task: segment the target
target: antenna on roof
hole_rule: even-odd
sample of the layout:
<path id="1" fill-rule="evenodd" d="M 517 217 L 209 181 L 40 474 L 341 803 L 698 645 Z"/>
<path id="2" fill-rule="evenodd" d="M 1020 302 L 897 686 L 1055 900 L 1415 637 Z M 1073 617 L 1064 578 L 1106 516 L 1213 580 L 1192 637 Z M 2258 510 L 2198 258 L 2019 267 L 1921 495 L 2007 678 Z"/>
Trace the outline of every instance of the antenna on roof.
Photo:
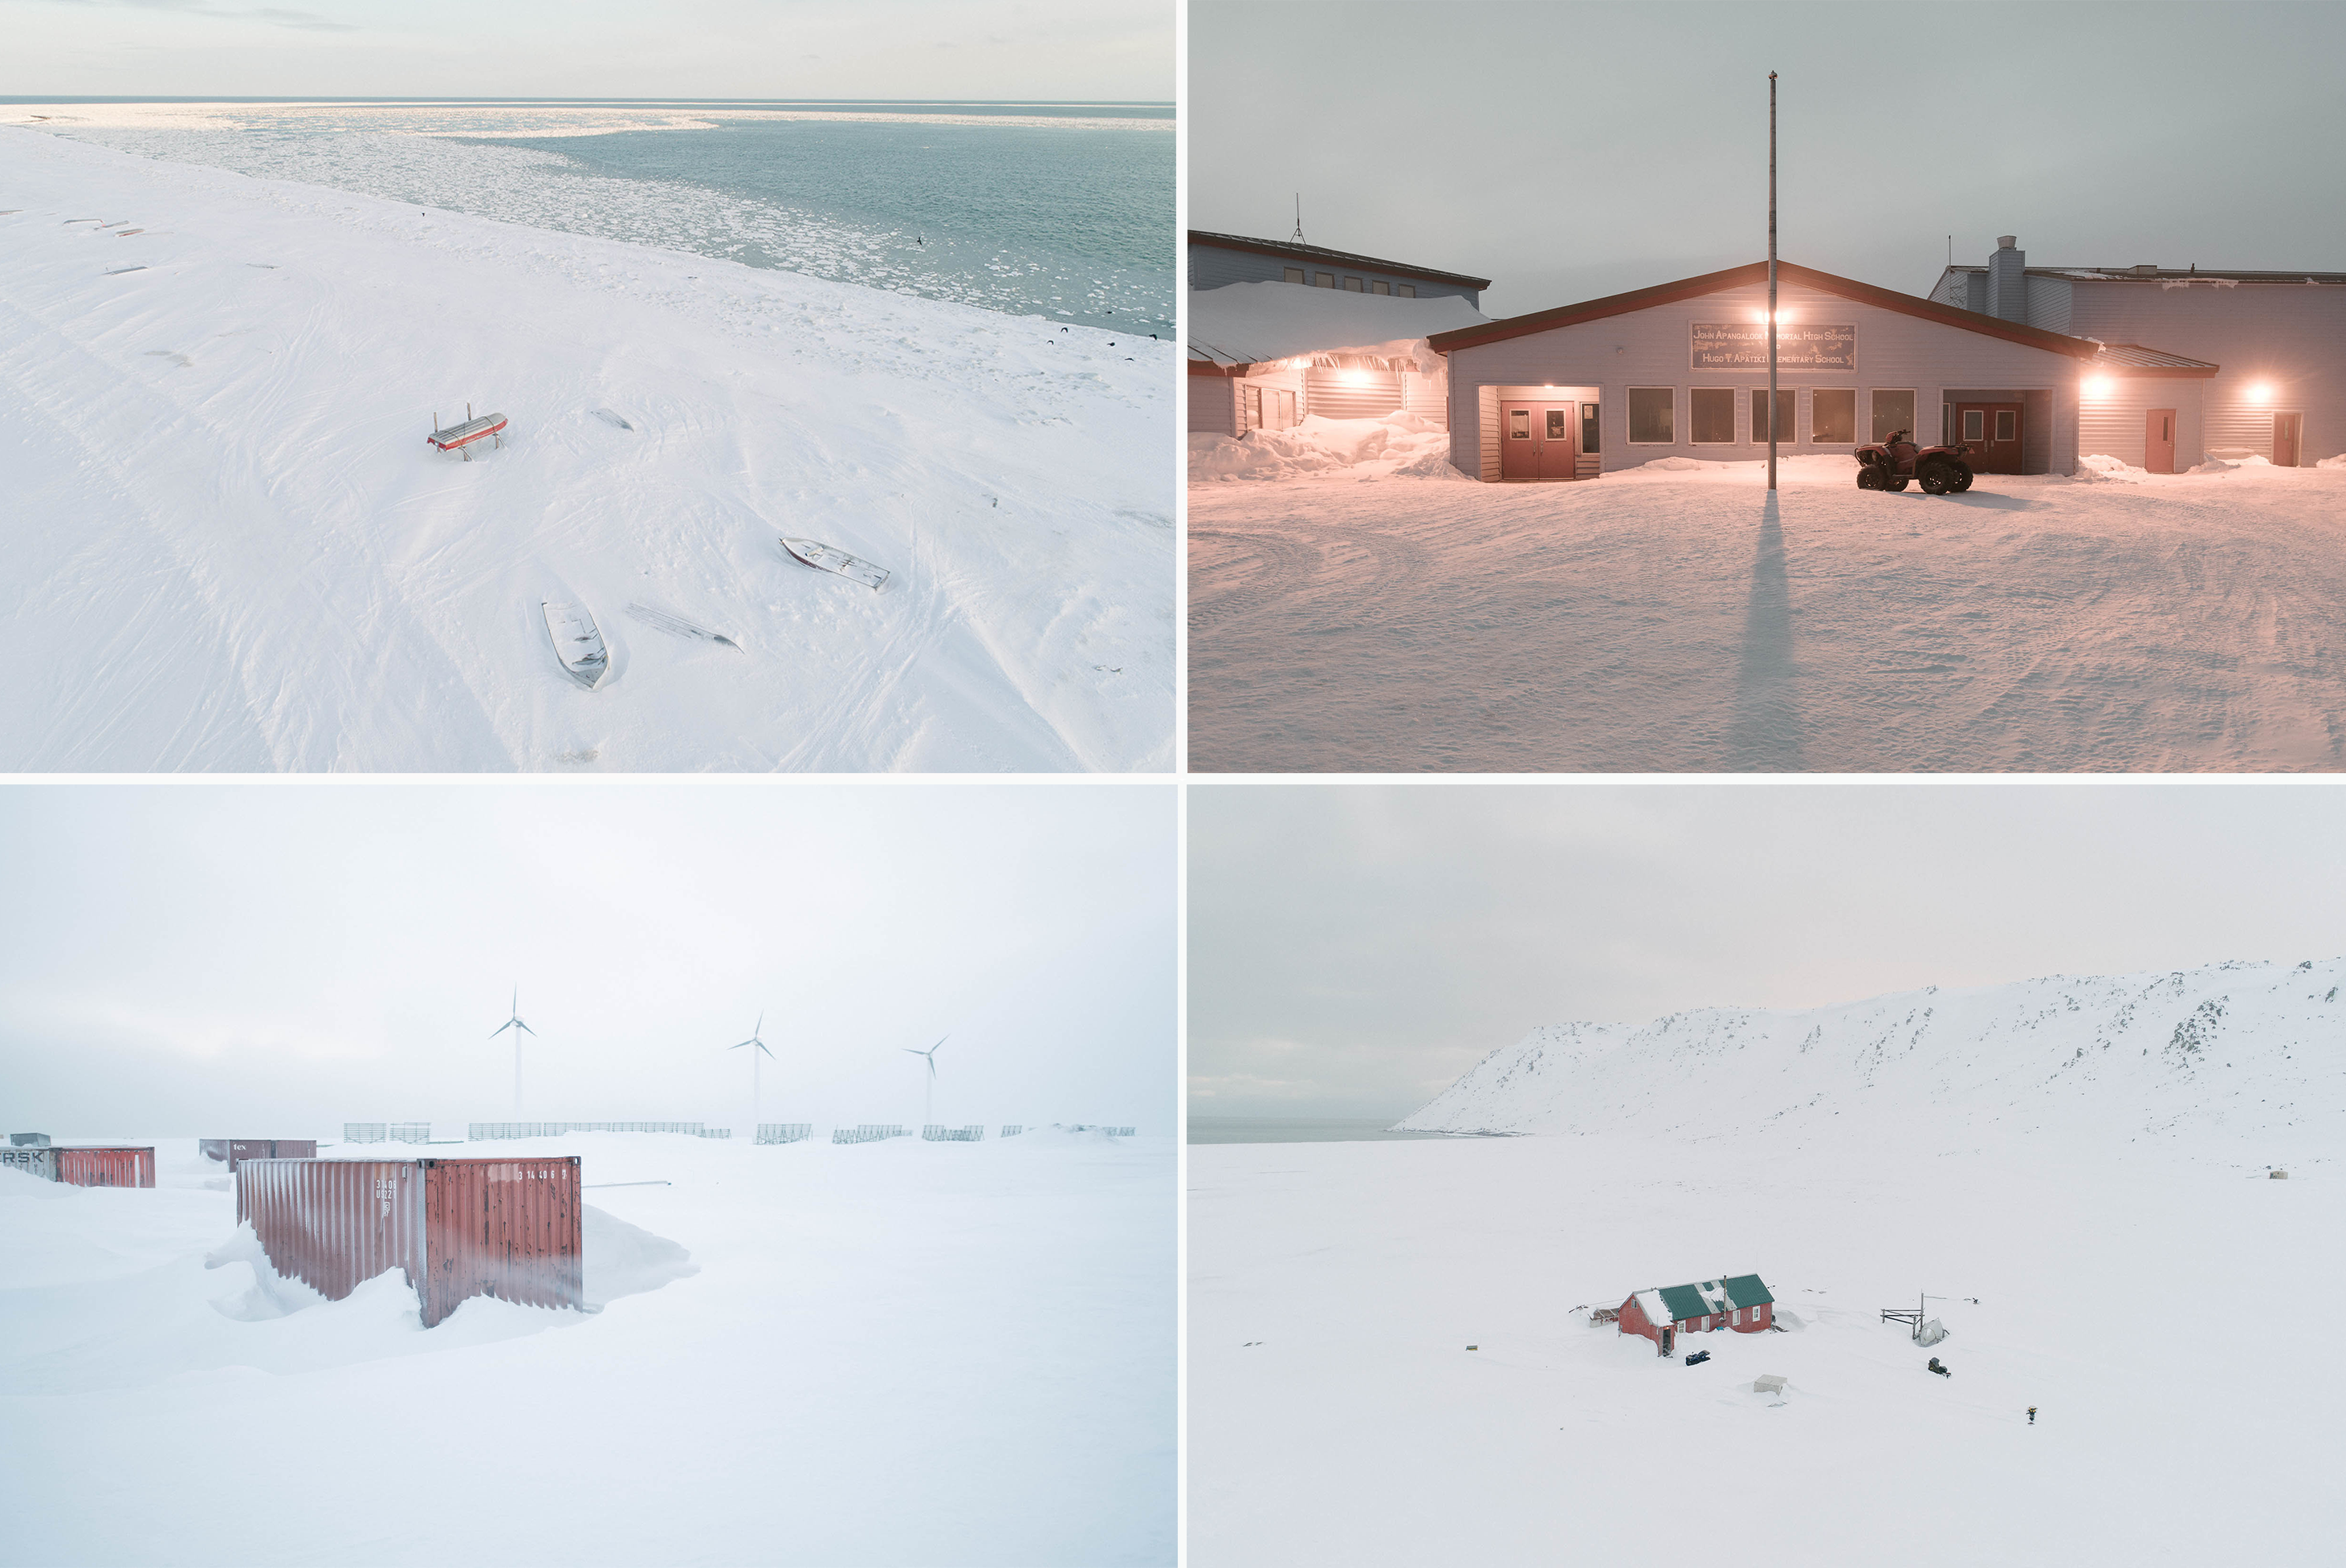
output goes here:
<path id="1" fill-rule="evenodd" d="M 1296 209 L 1295 228 L 1291 238 L 1291 242 L 1300 244 L 1305 242 L 1300 217 L 1300 191 L 1295 195 Z"/>

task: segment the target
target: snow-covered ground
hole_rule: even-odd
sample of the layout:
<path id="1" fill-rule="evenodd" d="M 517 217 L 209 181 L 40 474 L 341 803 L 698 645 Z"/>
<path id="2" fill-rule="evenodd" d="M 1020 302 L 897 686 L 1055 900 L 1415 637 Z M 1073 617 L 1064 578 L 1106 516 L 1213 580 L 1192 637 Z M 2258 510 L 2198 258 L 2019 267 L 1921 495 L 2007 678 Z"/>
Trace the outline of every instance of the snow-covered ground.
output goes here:
<path id="1" fill-rule="evenodd" d="M 2322 1241 L 2346 1224 L 2334 999 L 2346 960 L 1920 993 L 1798 1014 L 1707 1010 L 1631 1028 L 1551 1029 L 1496 1054 L 1412 1124 L 1538 1127 L 1545 1135 L 1426 1142 L 1196 1146 L 1189 1150 L 1189 1473 L 1191 1561 L 1200 1568 L 1290 1563 L 1525 1563 L 1716 1553 L 1752 1564 L 2325 1562 L 2346 1522 L 2346 1501 L 2328 1475 L 2346 1372 L 2320 1347 L 2320 1306 L 2346 1291 L 2346 1263 Z M 1783 1308 L 1786 1332 L 1692 1338 L 1713 1359 L 1692 1369 L 1589 1319 L 1637 1289 L 1757 1270 Z M 1924 1294 L 1953 1337 L 1927 1351 L 1878 1315 Z M 1789 1379 L 1781 1401 L 1751 1387 L 1764 1373 Z"/>
<path id="2" fill-rule="evenodd" d="M 1175 346 L 665 251 L 132 156 L 0 127 L 0 448 L 13 524 L 0 574 L 0 769 L 1127 769 L 1171 765 L 1173 530 L 1169 452 Z M 585 604 L 610 647 L 610 674 L 590 693 L 556 665 L 538 607 L 547 598 Z M 469 464 L 424 445 L 432 416 L 460 420 L 466 403 L 509 416 L 509 443 Z M 784 558 L 779 535 L 822 539 L 894 573 L 880 594 Z M 627 615 L 631 603 L 686 617 L 734 638 L 740 649 L 672 636 Z"/>
<path id="3" fill-rule="evenodd" d="M 2337 695 L 2346 681 L 2346 464 L 2291 470 L 2255 462 L 2180 475 L 1984 476 L 1963 496 L 1860 492 L 1848 458 L 1786 459 L 1772 507 L 1760 464 L 1667 460 L 1579 484 L 1474 485 L 1415 452 L 1423 435 L 1393 420 L 1381 439 L 1328 421 L 1261 443 L 1192 438 L 1189 494 L 1190 766 L 1204 770 L 2298 770 L 2346 767 Z"/>
<path id="4" fill-rule="evenodd" d="M 226 1177 L 186 1139 L 159 1141 L 158 1188 L 84 1191 L 0 1171 L 0 1510 L 12 1558 L 66 1564 L 407 1564 L 428 1559 L 576 1563 L 1170 1563 L 1174 1558 L 1175 1397 L 1173 1144 L 1041 1131 L 988 1143 L 754 1145 L 649 1135 L 599 1135 L 428 1150 L 434 1155 L 579 1154 L 586 1184 L 669 1180 L 586 1193 L 586 1315 L 474 1298 L 435 1329 L 418 1328 L 414 1294 L 393 1273 L 346 1299 L 281 1311 L 304 1292 L 262 1289 L 240 1245 Z M 324 1155 L 426 1153 L 346 1145 Z"/>

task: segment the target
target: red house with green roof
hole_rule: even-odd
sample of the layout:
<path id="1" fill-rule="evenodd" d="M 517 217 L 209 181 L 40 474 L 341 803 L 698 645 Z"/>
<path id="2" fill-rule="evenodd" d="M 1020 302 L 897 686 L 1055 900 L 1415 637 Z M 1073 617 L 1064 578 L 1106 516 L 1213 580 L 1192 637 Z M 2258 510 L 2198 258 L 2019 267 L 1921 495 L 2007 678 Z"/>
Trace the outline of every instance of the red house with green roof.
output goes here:
<path id="1" fill-rule="evenodd" d="M 1773 1298 L 1757 1274 L 1635 1292 L 1617 1310 L 1620 1332 L 1643 1336 L 1654 1341 L 1659 1355 L 1670 1355 L 1678 1334 L 1729 1329 L 1749 1334 L 1771 1328 Z"/>

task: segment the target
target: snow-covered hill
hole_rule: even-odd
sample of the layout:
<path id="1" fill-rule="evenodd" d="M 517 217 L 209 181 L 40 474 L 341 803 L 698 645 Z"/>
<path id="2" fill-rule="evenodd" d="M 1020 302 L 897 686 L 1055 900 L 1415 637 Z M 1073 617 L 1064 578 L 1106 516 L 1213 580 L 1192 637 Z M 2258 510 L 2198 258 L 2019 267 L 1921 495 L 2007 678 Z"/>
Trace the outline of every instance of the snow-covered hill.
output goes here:
<path id="1" fill-rule="evenodd" d="M 2049 977 L 1982 987 L 1915 991 L 1800 1012 L 1717 1007 L 1671 1014 L 1643 1025 L 1576 1023 L 1543 1027 L 1486 1058 L 1402 1125 L 1415 1130 L 1530 1134 L 1617 1133 L 1678 1143 L 1771 1135 L 1796 1143 L 1885 1137 L 1967 1149 L 2033 1138 L 2049 1145 L 2187 1142 L 2281 1161 L 2336 1148 L 2346 1124 L 2346 958 L 2300 962 L 2230 962 L 2189 971 L 2096 978 Z"/>

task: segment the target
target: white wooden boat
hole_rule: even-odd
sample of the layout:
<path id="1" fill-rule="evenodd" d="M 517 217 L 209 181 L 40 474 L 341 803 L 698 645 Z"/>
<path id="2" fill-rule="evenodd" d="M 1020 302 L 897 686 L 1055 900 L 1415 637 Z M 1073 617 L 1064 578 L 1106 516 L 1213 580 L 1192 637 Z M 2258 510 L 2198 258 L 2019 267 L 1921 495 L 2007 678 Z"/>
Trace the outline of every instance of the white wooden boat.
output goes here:
<path id="1" fill-rule="evenodd" d="M 891 574 L 887 569 L 817 541 L 782 536 L 779 541 L 788 554 L 804 565 L 842 575 L 876 590 L 885 584 Z"/>
<path id="2" fill-rule="evenodd" d="M 568 603 L 547 601 L 541 604 L 552 646 L 566 671 L 586 687 L 594 689 L 607 670 L 607 656 L 603 638 L 591 615 L 582 606 Z"/>

